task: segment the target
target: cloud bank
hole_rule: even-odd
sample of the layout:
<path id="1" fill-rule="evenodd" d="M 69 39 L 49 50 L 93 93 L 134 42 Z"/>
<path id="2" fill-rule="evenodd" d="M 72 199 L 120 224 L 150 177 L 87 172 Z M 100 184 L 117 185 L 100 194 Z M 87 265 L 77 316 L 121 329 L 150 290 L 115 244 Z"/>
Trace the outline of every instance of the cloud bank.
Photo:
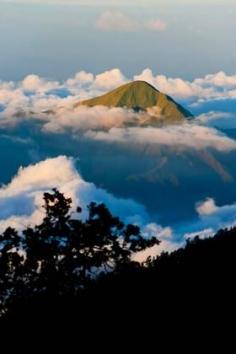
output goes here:
<path id="1" fill-rule="evenodd" d="M 157 128 L 138 128 L 144 118 L 142 113 L 136 113 L 131 110 L 119 108 L 96 107 L 92 108 L 74 105 L 81 100 L 100 95 L 129 81 L 119 69 L 112 69 L 96 75 L 83 71 L 76 73 L 74 77 L 69 78 L 63 82 L 50 80 L 31 74 L 19 82 L 0 82 L 0 127 L 15 125 L 25 120 L 40 120 L 43 132 L 57 133 L 68 132 L 77 133 L 81 131 L 90 139 L 103 141 L 124 143 L 128 141 L 140 144 L 156 144 L 168 146 L 179 146 L 183 148 L 200 149 L 211 148 L 221 151 L 230 151 L 235 149 L 235 142 L 212 127 L 216 121 L 226 123 L 230 126 L 234 120 L 234 113 L 229 112 L 209 111 L 201 115 L 191 124 L 180 126 Z M 150 69 L 146 69 L 140 74 L 134 76 L 133 80 L 144 80 L 155 86 L 161 91 L 185 102 L 190 108 L 206 102 L 220 102 L 224 100 L 230 100 L 236 102 L 236 75 L 229 76 L 222 72 L 196 79 L 190 82 L 177 78 L 168 78 L 162 75 L 155 76 Z M 136 128 L 123 129 L 126 125 L 136 126 Z"/>
<path id="2" fill-rule="evenodd" d="M 206 200 L 196 204 L 196 211 L 197 211 L 200 217 L 202 222 L 207 223 L 209 227 L 210 226 L 215 227 L 213 228 L 218 229 L 231 226 L 235 226 L 236 222 L 235 218 L 236 212 L 236 203 L 234 203 L 230 205 L 226 205 L 218 206 L 214 199 L 212 198 L 207 198 Z"/>
<path id="3" fill-rule="evenodd" d="M 141 253 L 137 255 L 136 260 L 143 261 L 149 256 L 155 256 L 163 251 L 172 251 L 184 245 L 186 239 L 192 238 L 198 235 L 203 238 L 211 236 L 221 227 L 226 227 L 235 226 L 235 222 L 236 204 L 221 206 L 217 206 L 214 200 L 210 198 L 196 204 L 196 210 L 199 216 L 197 221 L 185 226 L 185 231 L 166 226 L 162 227 L 152 220 L 144 206 L 130 199 L 126 199 L 118 198 L 101 188 L 97 188 L 94 184 L 86 182 L 76 170 L 75 161 L 71 158 L 60 156 L 56 158 L 47 159 L 36 164 L 24 168 L 20 168 L 16 176 L 13 177 L 10 183 L 0 188 L 0 233 L 10 226 L 20 230 L 29 226 L 33 226 L 40 223 L 44 216 L 43 203 L 42 198 L 44 193 L 56 187 L 67 197 L 71 197 L 73 201 L 72 210 L 74 217 L 79 217 L 86 218 L 86 206 L 92 201 L 99 203 L 105 203 L 114 215 L 118 216 L 127 223 L 134 223 L 140 226 L 143 234 L 146 237 L 157 236 L 161 241 L 161 245 Z M 84 209 L 83 213 L 78 215 L 75 211 L 78 204 Z"/>
<path id="4" fill-rule="evenodd" d="M 212 110 L 211 103 L 236 102 L 236 75 L 228 75 L 222 72 L 196 79 L 190 82 L 179 78 L 171 78 L 161 75 L 154 75 L 150 69 L 146 69 L 140 74 L 134 76 L 133 80 L 145 80 L 164 92 L 184 102 L 191 108 L 202 106 L 211 108 L 196 119 L 194 123 L 175 126 L 167 126 L 160 128 L 138 126 L 143 115 L 120 108 L 95 107 L 91 108 L 79 106 L 75 109 L 75 104 L 81 100 L 102 94 L 118 86 L 130 81 L 119 69 L 113 69 L 96 75 L 82 70 L 63 82 L 51 80 L 34 75 L 29 75 L 19 82 L 0 82 L 0 128 L 10 127 L 27 120 L 39 120 L 44 134 L 70 132 L 77 136 L 80 132 L 84 138 L 109 144 L 114 143 L 155 148 L 160 145 L 182 149 L 192 149 L 197 150 L 214 149 L 219 152 L 224 153 L 236 150 L 236 141 L 226 136 L 211 126 L 212 122 L 223 120 L 232 126 L 233 112 L 217 111 Z M 163 250 L 172 250 L 183 245 L 186 238 L 197 236 L 205 237 L 212 235 L 218 228 L 235 225 L 236 204 L 219 206 L 214 199 L 209 198 L 196 204 L 197 220 L 193 223 L 184 226 L 182 230 L 174 230 L 170 227 L 163 227 L 153 222 L 144 207 L 132 200 L 120 199 L 90 183 L 86 182 L 76 170 L 74 160 L 62 156 L 53 159 L 48 159 L 39 163 L 20 170 L 9 184 L 0 188 L 0 231 L 10 225 L 20 229 L 30 225 L 39 223 L 43 218 L 42 199 L 43 193 L 55 187 L 73 199 L 75 205 L 80 204 L 84 209 L 90 201 L 105 202 L 111 211 L 127 222 L 134 222 L 139 224 L 147 237 L 153 234 L 157 235 L 162 241 L 161 247 L 152 250 L 152 256 Z M 148 254 L 142 254 L 139 259 L 144 259 Z M 124 128 L 127 124 L 133 127 Z"/>
<path id="5" fill-rule="evenodd" d="M 190 224 L 184 226 L 184 230 L 189 230 L 182 233 L 185 240 L 193 238 L 197 236 L 204 239 L 213 236 L 218 230 L 227 228 L 236 227 L 236 221 L 235 217 L 236 213 L 236 203 L 231 204 L 227 205 L 218 206 L 216 202 L 213 198 L 207 198 L 204 200 L 196 203 L 196 211 L 199 216 L 198 220 Z"/>
<path id="6" fill-rule="evenodd" d="M 196 79 L 191 82 L 180 78 L 169 78 L 163 75 L 154 75 L 150 69 L 146 69 L 141 73 L 136 75 L 132 78 L 128 78 L 117 68 L 96 75 L 83 71 L 78 72 L 72 77 L 67 79 L 63 82 L 55 81 L 42 78 L 37 75 L 29 75 L 19 82 L 2 82 L 0 79 L 0 117 L 16 114 L 19 110 L 28 109 L 39 111 L 39 110 L 62 107 L 67 103 L 100 95 L 125 83 L 134 80 L 143 80 L 148 82 L 161 91 L 171 96 L 188 104 L 190 109 L 195 106 L 210 101 L 219 102 L 223 100 L 236 100 L 236 75 L 228 75 L 222 72 Z"/>
<path id="7" fill-rule="evenodd" d="M 140 226 L 145 237 L 158 237 L 162 242 L 161 246 L 157 249 L 152 249 L 150 254 L 154 255 L 164 250 L 172 250 L 178 246 L 173 239 L 172 229 L 169 227 L 163 227 L 152 222 L 144 206 L 132 200 L 117 198 L 103 189 L 97 188 L 94 184 L 86 182 L 77 171 L 75 165 L 75 161 L 71 158 L 60 156 L 56 158 L 47 159 L 36 164 L 24 168 L 20 168 L 17 174 L 9 184 L 0 188 L 0 232 L 3 232 L 6 228 L 10 226 L 20 231 L 29 226 L 33 226 L 39 224 L 42 220 L 44 216 L 43 201 L 43 193 L 49 191 L 53 188 L 58 188 L 66 197 L 70 197 L 73 201 L 72 210 L 74 217 L 81 217 L 85 219 L 87 215 L 86 208 L 90 202 L 105 203 L 113 214 L 120 217 L 124 222 L 136 224 Z M 83 209 L 83 214 L 76 214 L 75 209 L 79 204 Z M 138 255 L 137 259 L 141 261 L 145 260 L 147 253 Z"/>
<path id="8" fill-rule="evenodd" d="M 228 152 L 236 149 L 236 141 L 220 133 L 216 129 L 212 129 L 205 127 L 196 125 L 184 124 L 185 125 L 170 126 L 159 128 L 154 128 L 150 127 L 146 128 L 113 128 L 106 132 L 101 131 L 99 132 L 88 132 L 86 136 L 92 139 L 100 141 L 109 142 L 127 143 L 130 142 L 133 144 L 158 145 L 170 146 L 199 150 L 203 150 L 208 148 L 212 148 L 221 152 Z"/>
<path id="9" fill-rule="evenodd" d="M 24 168 L 20 168 L 17 174 L 9 184 L 0 188 L 0 229 L 3 230 L 8 226 L 16 227 L 17 229 L 21 229 L 29 225 L 35 225 L 41 222 L 44 215 L 42 204 L 43 193 L 49 191 L 53 188 L 57 188 L 67 197 L 71 197 L 73 201 L 73 211 L 79 204 L 83 209 L 82 218 L 86 218 L 86 208 L 89 203 L 93 201 L 106 204 L 113 214 L 118 216 L 127 223 L 132 222 L 144 227 L 146 237 L 154 232 L 162 237 L 171 237 L 171 230 L 168 228 L 163 228 L 158 225 L 154 224 L 149 225 L 149 216 L 144 206 L 132 200 L 117 198 L 103 189 L 97 188 L 94 184 L 86 182 L 77 171 L 75 165 L 75 161 L 71 158 L 63 156 L 58 156 L 60 157 L 47 159 L 36 164 Z"/>
<path id="10" fill-rule="evenodd" d="M 205 77 L 201 78 L 197 78 L 190 82 L 191 81 L 184 80 L 180 78 L 169 78 L 164 75 L 154 75 L 150 69 L 145 69 L 141 74 L 133 76 L 135 80 L 143 80 L 148 82 L 157 87 L 161 91 L 180 99 L 185 99 L 189 101 L 197 102 L 202 100 L 230 98 L 236 98 L 236 75 L 228 75 L 222 71 L 215 74 L 206 75 Z"/>
<path id="11" fill-rule="evenodd" d="M 41 207 L 43 193 L 53 188 L 58 188 L 68 197 L 72 198 L 74 202 L 74 206 L 79 205 L 85 209 L 88 204 L 92 201 L 98 202 L 105 202 L 113 212 L 127 221 L 130 220 L 138 221 L 147 219 L 147 214 L 144 207 L 130 200 L 118 199 L 109 194 L 104 190 L 96 188 L 93 184 L 85 182 L 77 171 L 73 160 L 64 156 L 60 156 L 56 158 L 52 158 L 24 168 L 20 168 L 17 174 L 9 184 L 0 188 L 0 202 L 1 208 L 0 217 L 1 219 L 0 226 L 9 224 L 19 227 L 23 227 L 27 224 L 37 224 L 42 220 L 43 210 Z"/>

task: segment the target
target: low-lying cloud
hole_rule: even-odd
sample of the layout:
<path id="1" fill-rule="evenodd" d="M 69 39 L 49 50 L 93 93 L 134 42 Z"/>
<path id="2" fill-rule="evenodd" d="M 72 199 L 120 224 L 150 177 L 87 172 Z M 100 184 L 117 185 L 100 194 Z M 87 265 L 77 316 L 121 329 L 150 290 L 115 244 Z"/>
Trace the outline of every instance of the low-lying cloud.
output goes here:
<path id="1" fill-rule="evenodd" d="M 198 220 L 189 224 L 185 225 L 185 230 L 184 239 L 191 239 L 197 236 L 201 238 L 205 238 L 213 236 L 218 230 L 227 228 L 236 227 L 236 217 L 235 219 L 236 212 L 236 203 L 231 204 L 227 205 L 218 206 L 216 202 L 213 198 L 207 198 L 200 202 L 196 203 L 196 211 L 199 216 Z"/>
<path id="2" fill-rule="evenodd" d="M 146 237 L 151 236 L 152 231 L 156 235 L 162 238 L 171 238 L 171 228 L 164 228 L 154 223 L 150 224 L 149 216 L 144 206 L 130 199 L 117 198 L 103 189 L 97 188 L 94 184 L 86 182 L 77 171 L 75 165 L 75 161 L 71 158 L 60 156 L 56 158 L 47 159 L 36 164 L 24 168 L 20 168 L 17 174 L 9 184 L 0 188 L 0 230 L 3 231 L 6 227 L 11 226 L 20 230 L 30 225 L 35 225 L 41 222 L 44 215 L 44 211 L 42 207 L 43 201 L 42 197 L 44 192 L 49 191 L 53 188 L 57 188 L 67 197 L 71 197 L 73 201 L 73 206 L 72 210 L 76 211 L 76 206 L 80 205 L 83 209 L 82 218 L 86 218 L 86 207 L 90 202 L 105 203 L 114 215 L 118 216 L 127 223 L 135 223 L 143 227 Z"/>
<path id="3" fill-rule="evenodd" d="M 136 260 L 143 261 L 149 256 L 155 256 L 163 251 L 172 251 L 184 245 L 186 240 L 194 237 L 198 235 L 203 238 L 211 236 L 221 227 L 227 227 L 235 225 L 236 204 L 221 206 L 217 206 L 214 200 L 210 198 L 196 204 L 196 210 L 199 216 L 198 220 L 187 225 L 182 230 L 174 229 L 169 226 L 162 227 L 152 220 L 145 207 L 141 204 L 129 199 L 124 199 L 116 197 L 105 190 L 97 187 L 92 183 L 86 182 L 77 171 L 74 159 L 63 156 L 55 158 L 47 159 L 36 164 L 24 168 L 20 168 L 16 176 L 13 177 L 10 183 L 0 188 L 0 232 L 10 226 L 20 230 L 40 223 L 44 216 L 43 202 L 42 198 L 44 193 L 56 187 L 67 197 L 71 197 L 73 201 L 72 210 L 74 217 L 78 217 L 87 218 L 86 206 L 92 201 L 99 203 L 105 203 L 114 215 L 118 216 L 127 223 L 134 223 L 140 226 L 143 234 L 146 237 L 157 236 L 161 241 L 161 245 L 141 253 L 137 255 Z M 82 215 L 78 215 L 75 211 L 78 204 L 84 209 Z"/>
<path id="4" fill-rule="evenodd" d="M 113 143 L 130 145 L 159 146 L 198 150 L 213 149 L 223 153 L 227 153 L 236 149 L 236 141 L 223 134 L 210 126 L 215 126 L 215 122 L 224 122 L 228 127 L 233 127 L 232 123 L 234 116 L 230 110 L 213 110 L 215 106 L 225 108 L 227 102 L 236 103 L 236 75 L 228 75 L 222 72 L 196 79 L 190 82 L 179 78 L 171 78 L 161 75 L 155 76 L 149 68 L 133 78 L 147 81 L 162 91 L 185 103 L 190 109 L 200 107 L 203 112 L 194 122 L 182 125 L 158 127 L 138 127 L 143 114 L 120 108 L 94 107 L 74 106 L 81 100 L 102 94 L 130 80 L 117 68 L 97 75 L 82 71 L 62 82 L 51 80 L 34 75 L 29 75 L 20 82 L 0 82 L 0 127 L 15 125 L 26 120 L 30 122 L 36 120 L 41 122 L 40 126 L 44 133 L 58 133 L 69 132 L 76 136 L 82 134 L 84 138 L 109 144 Z M 236 208 L 235 204 L 222 206 L 218 206 L 214 199 L 209 198 L 196 204 L 197 222 L 186 225 L 180 241 L 176 242 L 175 231 L 170 227 L 161 227 L 151 220 L 144 207 L 132 200 L 119 199 L 106 191 L 98 188 L 93 184 L 85 181 L 76 170 L 74 160 L 61 156 L 54 159 L 49 159 L 20 170 L 9 184 L 0 188 L 0 230 L 10 225 L 21 229 L 31 224 L 39 223 L 43 218 L 42 201 L 43 193 L 55 187 L 74 199 L 74 204 L 80 204 L 84 209 L 90 201 L 105 202 L 112 212 L 128 222 L 137 222 L 147 235 L 154 233 L 162 240 L 161 246 L 153 254 L 161 249 L 170 250 L 183 245 L 184 239 L 199 234 L 203 237 L 213 234 L 218 228 L 234 225 Z"/>
<path id="5" fill-rule="evenodd" d="M 58 110 L 55 114 L 44 114 L 40 115 L 41 119 L 44 120 L 44 125 L 43 130 L 46 132 L 56 133 L 59 132 L 63 132 L 68 129 L 75 133 L 82 132 L 90 131 L 108 130 L 114 127 L 121 127 L 127 124 L 139 124 L 140 115 L 136 113 L 131 110 L 127 110 L 122 108 L 110 108 L 103 106 L 96 106 L 91 108 L 84 106 L 80 106 L 75 109 L 68 109 L 62 108 Z"/>
<path id="6" fill-rule="evenodd" d="M 201 220 L 208 223 L 209 226 L 210 224 L 213 228 L 213 226 L 219 229 L 220 228 L 227 226 L 231 226 L 235 225 L 236 221 L 235 214 L 236 216 L 236 203 L 234 203 L 229 205 L 225 205 L 219 206 L 217 204 L 213 198 L 207 198 L 206 200 L 196 204 L 196 210 L 200 216 Z"/>
<path id="7" fill-rule="evenodd" d="M 29 75 L 19 82 L 0 82 L 0 94 L 1 116 L 12 113 L 16 113 L 20 110 L 29 110 L 37 107 L 37 102 L 41 102 L 38 107 L 49 109 L 64 105 L 68 100 L 72 100 L 76 101 L 100 95 L 121 85 L 132 80 L 143 80 L 148 82 L 161 91 L 179 100 L 184 101 L 191 107 L 195 107 L 209 101 L 221 102 L 227 99 L 232 101 L 236 99 L 236 75 L 228 75 L 224 72 L 220 72 L 190 81 L 184 80 L 180 78 L 170 78 L 163 75 L 154 75 L 150 69 L 146 69 L 141 73 L 136 75 L 132 78 L 126 78 L 124 74 L 117 68 L 96 75 L 83 71 L 78 72 L 72 77 L 67 79 L 63 82 L 55 81 L 42 78 L 37 75 Z M 45 106 L 42 102 L 45 101 Z"/>
<path id="8" fill-rule="evenodd" d="M 161 91 L 180 99 L 198 102 L 200 100 L 216 99 L 229 98 L 236 98 L 236 75 L 228 75 L 222 71 L 215 74 L 206 75 L 205 77 L 201 78 L 197 78 L 190 82 L 191 81 L 184 80 L 180 78 L 169 78 L 164 75 L 154 75 L 150 69 L 145 69 L 141 74 L 133 76 L 135 80 L 143 80 L 148 82 L 157 87 Z"/>
<path id="9" fill-rule="evenodd" d="M 210 126 L 215 126 L 215 122 L 230 126 L 234 120 L 231 112 L 219 112 L 210 110 L 201 115 L 191 124 L 159 128 L 148 127 L 139 129 L 140 123 L 143 119 L 143 114 L 120 108 L 95 107 L 91 108 L 75 105 L 81 100 L 99 95 L 129 81 L 119 69 L 113 69 L 97 75 L 82 71 L 62 82 L 50 80 L 34 75 L 29 75 L 20 82 L 0 82 L 0 127 L 15 125 L 24 120 L 41 120 L 42 131 L 53 133 L 70 132 L 75 133 L 81 132 L 91 139 L 107 141 L 145 143 L 172 146 L 177 146 L 195 149 L 213 148 L 219 151 L 230 151 L 235 149 L 235 141 L 222 134 Z M 229 76 L 222 72 L 196 79 L 191 82 L 178 78 L 174 79 L 159 75 L 155 76 L 150 69 L 146 69 L 139 75 L 134 76 L 134 80 L 145 80 L 164 92 L 185 101 L 186 106 L 195 107 L 206 102 L 218 102 L 228 98 L 236 103 L 236 75 Z M 132 128 L 124 129 L 124 127 L 132 125 Z"/>
<path id="10" fill-rule="evenodd" d="M 91 131 L 87 133 L 87 137 L 95 140 L 107 142 L 129 143 L 136 144 L 155 145 L 174 146 L 182 148 L 186 148 L 199 150 L 203 150 L 207 148 L 212 148 L 221 152 L 228 152 L 236 149 L 236 141 L 227 137 L 215 129 L 202 126 L 187 124 L 184 125 L 168 126 L 160 128 L 151 128 L 153 127 L 141 128 L 137 127 L 131 128 L 111 128 L 108 132 L 100 131 L 99 132 Z"/>

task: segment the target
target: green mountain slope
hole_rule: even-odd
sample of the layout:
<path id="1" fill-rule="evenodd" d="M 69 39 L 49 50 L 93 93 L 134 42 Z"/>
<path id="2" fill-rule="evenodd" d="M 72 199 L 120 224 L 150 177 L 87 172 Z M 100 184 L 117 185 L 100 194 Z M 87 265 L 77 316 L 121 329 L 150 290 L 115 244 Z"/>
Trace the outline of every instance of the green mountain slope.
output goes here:
<path id="1" fill-rule="evenodd" d="M 76 106 L 81 105 L 86 105 L 90 107 L 98 106 L 117 107 L 121 107 L 141 112 L 147 112 L 150 119 L 175 122 L 179 122 L 183 121 L 187 118 L 193 117 L 191 113 L 177 103 L 170 97 L 162 93 L 146 82 L 142 81 L 136 81 L 124 85 L 102 96 L 83 101 L 77 104 Z"/>

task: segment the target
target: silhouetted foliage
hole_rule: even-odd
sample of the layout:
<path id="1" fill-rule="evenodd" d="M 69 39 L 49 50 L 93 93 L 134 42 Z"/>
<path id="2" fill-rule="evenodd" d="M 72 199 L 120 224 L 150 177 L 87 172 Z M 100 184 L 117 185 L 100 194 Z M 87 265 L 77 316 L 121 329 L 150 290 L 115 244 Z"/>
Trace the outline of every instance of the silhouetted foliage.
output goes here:
<path id="1" fill-rule="evenodd" d="M 198 237 L 188 242 L 185 247 L 169 254 L 163 253 L 155 259 L 150 259 L 144 264 L 138 264 L 132 261 L 132 255 L 136 252 L 160 243 L 156 238 L 149 240 L 143 238 L 138 227 L 134 225 L 125 225 L 117 218 L 113 216 L 105 206 L 92 203 L 88 206 L 86 219 L 72 217 L 70 210 L 71 200 L 65 198 L 58 190 L 44 195 L 45 217 L 41 225 L 24 230 L 22 235 L 9 227 L 1 236 L 0 267 L 0 288 L 1 310 L 5 323 L 22 325 L 36 323 L 51 324 L 71 328 L 80 324 L 84 328 L 90 328 L 90 333 L 105 330 L 102 324 L 106 324 L 106 332 L 110 324 L 117 325 L 119 320 L 127 327 L 127 331 L 133 330 L 138 331 L 140 322 L 150 330 L 150 326 L 161 326 L 165 323 L 174 326 L 183 325 L 184 313 L 188 315 L 185 321 L 187 325 L 197 317 L 203 326 L 207 313 L 212 319 L 222 313 L 231 313 L 235 309 L 236 229 L 220 230 L 214 237 L 202 240 Z M 77 208 L 77 213 L 82 213 L 81 208 Z M 80 331 L 80 341 L 83 335 Z M 149 322 L 153 319 L 154 323 Z"/>
<path id="2" fill-rule="evenodd" d="M 54 298 L 78 295 L 81 291 L 85 291 L 96 278 L 104 273 L 113 272 L 120 272 L 123 268 L 132 267 L 138 267 L 138 264 L 132 261 L 132 254 L 160 243 L 155 237 L 148 239 L 143 238 L 138 227 L 134 225 L 126 225 L 117 217 L 112 216 L 104 204 L 99 204 L 92 203 L 88 206 L 87 217 L 85 221 L 80 218 L 73 218 L 70 213 L 72 200 L 67 198 L 56 189 L 51 193 L 44 193 L 44 201 L 45 217 L 41 224 L 33 228 L 28 228 L 19 235 L 14 229 L 9 228 L 1 235 L 0 266 L 0 293 L 1 313 L 3 314 L 10 308 L 20 301 L 28 301 L 36 296 L 44 298 Z M 79 215 L 82 211 L 79 206 L 76 211 Z"/>

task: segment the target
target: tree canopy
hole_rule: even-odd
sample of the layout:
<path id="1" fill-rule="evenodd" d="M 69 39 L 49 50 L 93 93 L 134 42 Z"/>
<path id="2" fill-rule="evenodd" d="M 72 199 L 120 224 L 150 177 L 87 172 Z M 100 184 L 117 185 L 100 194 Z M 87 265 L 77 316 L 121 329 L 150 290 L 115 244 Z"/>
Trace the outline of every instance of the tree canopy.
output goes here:
<path id="1" fill-rule="evenodd" d="M 132 255 L 149 247 L 160 244 L 156 237 L 146 239 L 141 235 L 140 228 L 135 225 L 125 225 L 118 217 L 114 217 L 104 204 L 91 203 L 88 207 L 86 221 L 79 217 L 75 218 L 71 212 L 71 200 L 55 189 L 50 193 L 44 193 L 44 202 L 45 216 L 41 224 L 35 227 L 29 227 L 20 234 L 12 228 L 8 228 L 0 237 L 0 296 L 1 312 L 4 313 L 12 302 L 37 295 L 58 296 L 75 295 L 86 288 L 97 277 L 104 273 L 120 271 L 123 267 L 134 267 L 139 265 L 132 261 Z M 79 215 L 83 211 L 79 206 L 76 211 Z"/>
<path id="2" fill-rule="evenodd" d="M 22 324 L 43 322 L 44 327 L 47 323 L 59 324 L 63 328 L 68 325 L 71 329 L 74 320 L 85 328 L 95 323 L 94 331 L 97 332 L 101 324 L 117 323 L 119 318 L 130 330 L 129 322 L 132 318 L 135 330 L 142 316 L 143 323 L 149 323 L 152 317 L 162 325 L 162 320 L 174 319 L 178 322 L 182 319 L 184 312 L 188 317 L 188 321 L 200 315 L 202 320 L 206 313 L 219 316 L 220 311 L 231 313 L 235 305 L 236 228 L 221 230 L 213 237 L 205 239 L 196 238 L 187 242 L 186 246 L 171 253 L 165 253 L 143 264 L 135 263 L 132 258 L 135 253 L 160 243 L 156 237 L 145 239 L 136 225 L 126 225 L 118 218 L 113 216 L 104 204 L 91 203 L 87 209 L 85 218 L 80 215 L 82 211 L 79 206 L 74 214 L 71 210 L 71 199 L 67 198 L 56 189 L 44 195 L 45 216 L 41 224 L 35 227 L 29 227 L 20 233 L 9 227 L 0 237 L 0 296 L 2 321 Z"/>

